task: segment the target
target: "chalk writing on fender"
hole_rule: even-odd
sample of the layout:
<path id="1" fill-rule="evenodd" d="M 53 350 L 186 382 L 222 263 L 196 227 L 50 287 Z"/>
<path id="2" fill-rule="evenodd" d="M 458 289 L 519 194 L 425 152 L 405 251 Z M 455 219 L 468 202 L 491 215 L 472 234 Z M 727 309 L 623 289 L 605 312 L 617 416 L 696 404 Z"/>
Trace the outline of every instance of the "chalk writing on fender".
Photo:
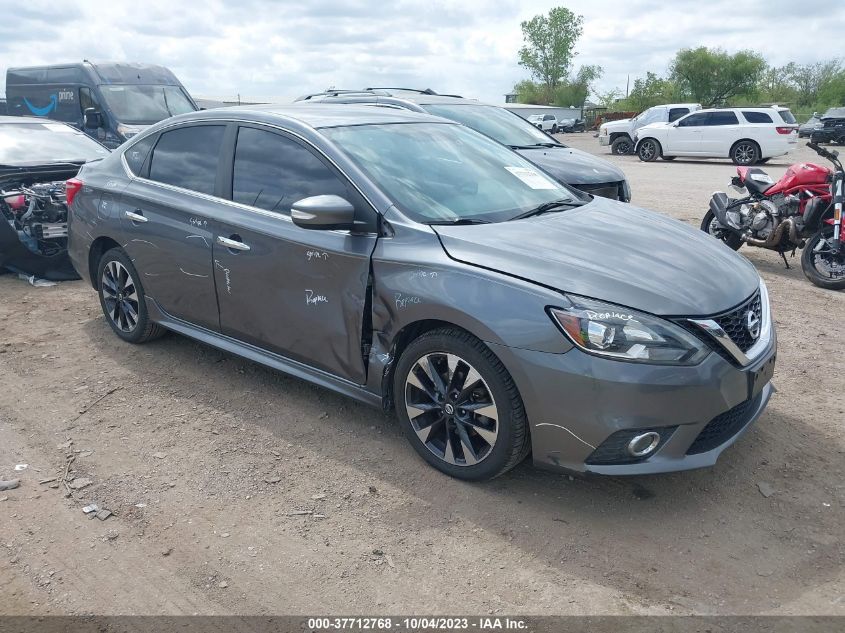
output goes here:
<path id="1" fill-rule="evenodd" d="M 316 294 L 313 290 L 307 289 L 305 290 L 306 300 L 306 305 L 316 305 L 322 303 L 328 303 L 328 300 L 326 296 L 320 294 Z"/>
<path id="2" fill-rule="evenodd" d="M 395 302 L 397 310 L 403 309 L 413 304 L 418 304 L 422 303 L 421 298 L 416 296 L 404 295 L 401 293 L 395 293 Z"/>
<path id="3" fill-rule="evenodd" d="M 306 253 L 306 257 L 308 261 L 313 261 L 317 260 L 327 261 L 329 256 L 327 252 L 308 250 Z"/>

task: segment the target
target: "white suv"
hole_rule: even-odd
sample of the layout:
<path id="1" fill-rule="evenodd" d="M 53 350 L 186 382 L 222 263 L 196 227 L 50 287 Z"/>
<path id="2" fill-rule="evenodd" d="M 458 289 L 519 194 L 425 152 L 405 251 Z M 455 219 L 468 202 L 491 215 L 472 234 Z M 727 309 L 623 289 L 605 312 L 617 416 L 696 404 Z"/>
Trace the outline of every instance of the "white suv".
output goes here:
<path id="1" fill-rule="evenodd" d="M 736 165 L 753 165 L 787 153 L 796 146 L 798 138 L 798 126 L 794 117 L 789 109 L 776 106 L 764 108 L 726 108 L 702 110 L 687 115 L 672 123 L 658 123 L 645 126 L 636 131 L 636 151 L 641 161 L 650 162 L 660 157 L 670 161 L 679 156 L 709 158 L 731 158 Z"/>
<path id="2" fill-rule="evenodd" d="M 537 114 L 529 116 L 527 120 L 541 130 L 554 134 L 559 131 L 559 127 L 558 122 L 555 116 L 550 114 Z"/>

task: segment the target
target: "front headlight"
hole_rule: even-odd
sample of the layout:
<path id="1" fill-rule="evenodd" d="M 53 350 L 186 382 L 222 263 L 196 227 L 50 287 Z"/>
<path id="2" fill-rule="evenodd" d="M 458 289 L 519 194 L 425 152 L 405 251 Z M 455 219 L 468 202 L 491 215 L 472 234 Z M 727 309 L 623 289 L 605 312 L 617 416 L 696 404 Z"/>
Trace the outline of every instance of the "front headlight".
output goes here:
<path id="1" fill-rule="evenodd" d="M 580 349 L 594 355 L 626 361 L 666 365 L 695 365 L 702 361 L 710 352 L 703 342 L 679 326 L 660 318 L 611 304 L 575 296 L 567 296 L 568 303 L 566 307 L 548 308 L 551 316 L 570 340 Z"/>

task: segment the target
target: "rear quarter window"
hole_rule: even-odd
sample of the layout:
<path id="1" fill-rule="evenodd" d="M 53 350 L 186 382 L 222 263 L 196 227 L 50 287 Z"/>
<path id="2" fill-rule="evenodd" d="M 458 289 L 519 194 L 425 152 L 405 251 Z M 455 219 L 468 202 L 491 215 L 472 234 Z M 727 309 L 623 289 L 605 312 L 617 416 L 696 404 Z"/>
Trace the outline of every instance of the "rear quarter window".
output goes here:
<path id="1" fill-rule="evenodd" d="M 130 147 L 124 152 L 124 158 L 128 167 L 133 174 L 137 176 L 143 176 L 143 168 L 157 137 L 154 135 L 141 140 Z"/>
<path id="2" fill-rule="evenodd" d="M 773 121 L 770 115 L 762 112 L 748 111 L 741 112 L 748 123 L 772 123 Z"/>
<path id="3" fill-rule="evenodd" d="M 796 120 L 793 114 L 788 108 L 784 110 L 779 110 L 778 112 L 781 117 L 785 123 L 790 124 L 795 124 Z"/>

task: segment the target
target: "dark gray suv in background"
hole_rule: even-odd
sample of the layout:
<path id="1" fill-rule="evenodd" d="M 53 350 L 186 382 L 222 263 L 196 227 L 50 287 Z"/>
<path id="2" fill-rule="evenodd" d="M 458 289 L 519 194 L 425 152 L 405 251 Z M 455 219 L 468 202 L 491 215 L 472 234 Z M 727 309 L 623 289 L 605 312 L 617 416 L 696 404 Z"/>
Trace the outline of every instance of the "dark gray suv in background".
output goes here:
<path id="1" fill-rule="evenodd" d="M 442 117 L 465 125 L 509 147 L 542 168 L 561 182 L 591 194 L 625 202 L 631 201 L 631 189 L 622 171 L 610 162 L 564 144 L 521 117 L 504 108 L 453 95 L 440 95 L 429 89 L 421 90 L 402 88 L 369 88 L 361 91 L 349 90 L 335 90 L 299 97 L 297 103 L 367 104 L 401 108 Z"/>
<path id="2" fill-rule="evenodd" d="M 431 465 L 457 478 L 482 479 L 502 474 L 533 451 L 534 462 L 545 467 L 606 474 L 650 473 L 708 466 L 760 416 L 770 396 L 776 342 L 766 289 L 751 263 L 703 233 L 669 218 L 565 187 L 510 149 L 468 128 L 443 119 L 392 108 L 302 105 L 285 107 L 231 108 L 182 115 L 155 125 L 100 162 L 85 165 L 70 187 L 70 255 L 77 270 L 97 290 L 108 324 L 123 341 L 141 344 L 169 329 L 377 406 L 393 407 L 412 445 Z"/>

